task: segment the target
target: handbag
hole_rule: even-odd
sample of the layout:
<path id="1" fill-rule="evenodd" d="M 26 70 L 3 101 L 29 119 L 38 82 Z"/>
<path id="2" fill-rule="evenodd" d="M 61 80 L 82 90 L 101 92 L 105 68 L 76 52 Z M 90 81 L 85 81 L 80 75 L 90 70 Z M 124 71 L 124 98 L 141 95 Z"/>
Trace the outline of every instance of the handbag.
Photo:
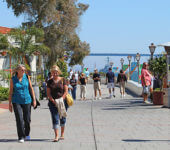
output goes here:
<path id="1" fill-rule="evenodd" d="M 66 101 L 68 105 L 68 106 L 72 106 L 73 104 L 73 100 L 72 96 L 68 93 L 66 96 Z"/>
<path id="2" fill-rule="evenodd" d="M 31 102 L 32 107 L 33 105 L 33 94 L 29 83 L 29 93 L 31 97 L 32 101 Z M 40 107 L 40 103 L 37 99 L 36 97 L 36 106 L 33 108 L 36 109 L 39 105 Z M 28 75 L 26 75 L 27 77 L 28 79 Z M 34 90 L 34 89 L 33 88 L 33 90 Z"/>

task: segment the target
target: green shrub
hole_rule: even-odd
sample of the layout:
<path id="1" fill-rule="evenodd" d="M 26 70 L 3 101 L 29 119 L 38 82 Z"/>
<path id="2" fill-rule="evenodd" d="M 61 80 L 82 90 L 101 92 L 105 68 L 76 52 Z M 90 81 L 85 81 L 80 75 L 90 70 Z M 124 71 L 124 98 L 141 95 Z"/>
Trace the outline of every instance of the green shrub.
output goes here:
<path id="1" fill-rule="evenodd" d="M 3 101 L 8 100 L 9 92 L 9 88 L 0 87 L 0 101 Z"/>
<path id="2" fill-rule="evenodd" d="M 60 76 L 67 78 L 68 76 L 67 67 L 67 63 L 63 60 L 65 59 L 60 59 L 57 61 L 57 65 L 60 69 L 62 73 L 62 75 Z"/>

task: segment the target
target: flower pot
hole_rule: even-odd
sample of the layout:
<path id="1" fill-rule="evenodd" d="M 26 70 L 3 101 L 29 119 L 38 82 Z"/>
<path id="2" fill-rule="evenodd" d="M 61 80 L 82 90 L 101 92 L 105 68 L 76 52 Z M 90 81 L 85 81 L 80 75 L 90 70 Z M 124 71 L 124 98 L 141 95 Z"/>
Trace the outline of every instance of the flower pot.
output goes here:
<path id="1" fill-rule="evenodd" d="M 0 53 L 2 54 L 0 55 L 5 56 L 6 54 L 6 52 L 4 51 Z"/>
<path id="2" fill-rule="evenodd" d="M 163 98 L 164 92 L 160 91 L 154 91 L 153 94 L 153 104 L 156 105 L 163 105 Z"/>

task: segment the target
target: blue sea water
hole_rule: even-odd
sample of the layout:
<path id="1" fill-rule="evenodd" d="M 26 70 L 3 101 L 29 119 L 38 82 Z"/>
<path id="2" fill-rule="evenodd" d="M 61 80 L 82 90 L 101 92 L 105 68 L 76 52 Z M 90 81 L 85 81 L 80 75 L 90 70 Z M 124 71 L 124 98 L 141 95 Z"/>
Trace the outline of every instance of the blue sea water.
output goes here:
<path id="1" fill-rule="evenodd" d="M 108 56 L 110 57 L 106 56 L 89 56 L 85 57 L 85 58 L 83 62 L 84 64 L 84 68 L 88 68 L 89 70 L 89 72 L 93 72 L 96 67 L 99 70 L 103 69 L 105 66 L 106 65 L 110 65 L 111 61 L 113 63 L 112 67 L 118 67 L 118 71 L 119 70 L 121 69 L 121 65 L 120 60 L 122 57 L 124 60 L 124 64 L 129 64 L 127 57 L 115 56 Z M 148 62 L 148 61 L 150 57 L 148 56 L 141 56 L 140 60 L 140 64 L 143 64 L 143 62 Z M 72 68 L 75 71 L 81 71 L 82 67 L 83 66 L 77 65 Z M 136 62 L 135 58 L 132 58 L 132 62 Z"/>

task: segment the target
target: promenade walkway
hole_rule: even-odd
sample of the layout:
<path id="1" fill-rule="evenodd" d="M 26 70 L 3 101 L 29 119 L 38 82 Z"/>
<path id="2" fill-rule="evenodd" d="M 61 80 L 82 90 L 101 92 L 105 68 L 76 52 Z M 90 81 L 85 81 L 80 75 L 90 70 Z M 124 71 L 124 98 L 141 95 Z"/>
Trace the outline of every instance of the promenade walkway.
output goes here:
<path id="1" fill-rule="evenodd" d="M 93 88 L 91 83 L 87 87 L 88 94 L 87 98 L 90 100 L 84 101 L 79 101 L 79 86 L 77 93 L 78 100 L 74 104 L 68 111 L 68 116 L 65 134 L 65 140 L 60 141 L 56 143 L 52 142 L 54 136 L 53 133 L 50 113 L 47 104 L 47 100 L 41 100 L 41 107 L 35 110 L 32 110 L 31 137 L 31 141 L 27 141 L 24 143 L 18 143 L 17 140 L 15 120 L 14 114 L 7 111 L 0 113 L 0 150 L 58 150 L 127 150 L 170 150 L 170 109 L 164 108 L 161 106 L 154 106 L 151 104 L 142 104 L 142 98 L 133 97 L 127 93 L 124 99 L 120 99 L 119 88 L 116 87 L 116 98 L 108 99 L 108 92 L 106 88 L 106 85 L 102 85 L 103 100 L 92 100 L 93 94 Z"/>

